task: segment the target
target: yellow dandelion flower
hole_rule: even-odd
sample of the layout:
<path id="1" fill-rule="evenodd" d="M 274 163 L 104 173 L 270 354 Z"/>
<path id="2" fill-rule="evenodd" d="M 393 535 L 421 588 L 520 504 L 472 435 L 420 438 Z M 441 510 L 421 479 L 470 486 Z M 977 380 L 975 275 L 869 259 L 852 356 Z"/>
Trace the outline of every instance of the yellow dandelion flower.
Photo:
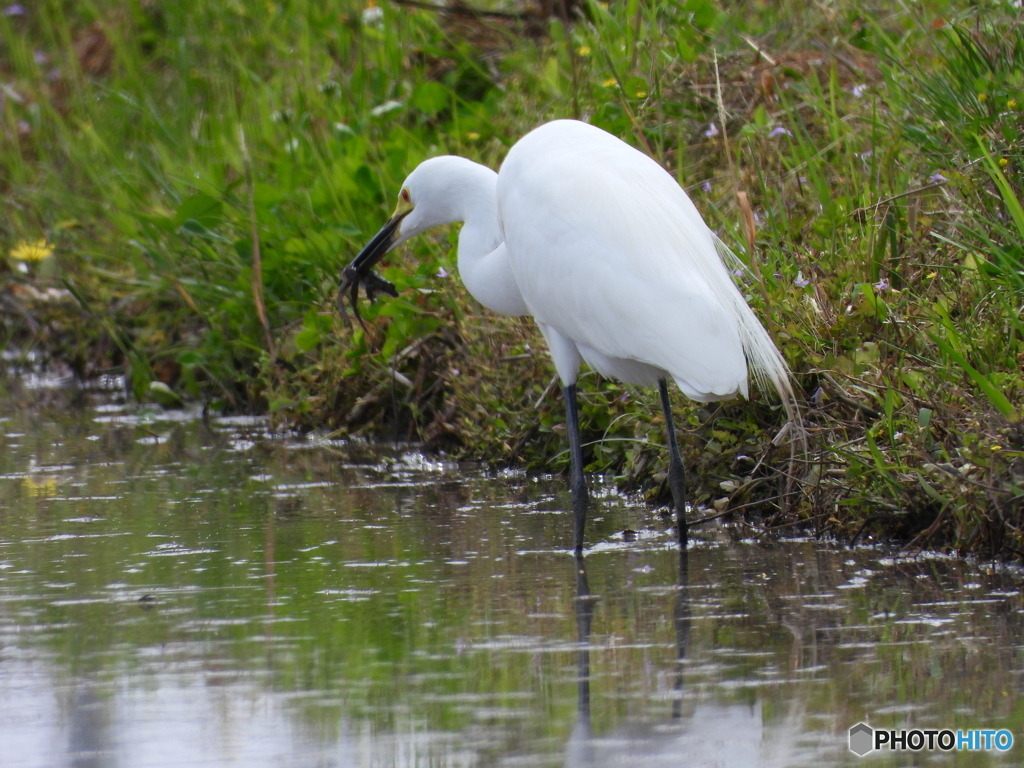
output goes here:
<path id="1" fill-rule="evenodd" d="M 604 80 L 602 84 L 605 87 L 611 87 L 616 86 L 617 82 L 615 78 L 609 78 Z"/>
<path id="2" fill-rule="evenodd" d="M 647 92 L 643 90 L 638 90 L 636 93 L 636 98 L 644 98 L 647 96 Z"/>
<path id="3" fill-rule="evenodd" d="M 983 93 L 979 93 L 977 97 L 979 102 L 983 103 L 988 100 L 987 99 L 987 94 Z"/>
<path id="4" fill-rule="evenodd" d="M 588 46 L 584 45 L 578 48 L 577 52 L 581 57 L 585 57 L 590 55 L 592 49 Z"/>
<path id="5" fill-rule="evenodd" d="M 1018 104 L 1016 100 L 1011 99 L 1007 103 L 1007 108 L 1012 110 L 1017 108 Z"/>
<path id="6" fill-rule="evenodd" d="M 44 239 L 33 242 L 21 241 L 10 251 L 10 257 L 16 260 L 30 262 L 38 262 L 50 256 L 53 252 L 53 246 Z"/>
<path id="7" fill-rule="evenodd" d="M 474 132 L 470 131 L 472 132 L 467 132 L 466 137 L 471 141 L 475 141 L 481 138 L 479 132 Z"/>
<path id="8" fill-rule="evenodd" d="M 999 163 L 1000 167 L 1005 167 L 1009 164 L 1009 160 L 1006 158 L 1000 158 Z"/>
<path id="9" fill-rule="evenodd" d="M 933 271 L 934 272 L 930 272 L 927 276 L 928 277 L 926 278 L 933 279 L 937 276 L 937 272 Z"/>
<path id="10" fill-rule="evenodd" d="M 994 444 L 990 447 L 992 451 L 1000 451 L 1002 450 L 1002 446 L 998 444 Z"/>

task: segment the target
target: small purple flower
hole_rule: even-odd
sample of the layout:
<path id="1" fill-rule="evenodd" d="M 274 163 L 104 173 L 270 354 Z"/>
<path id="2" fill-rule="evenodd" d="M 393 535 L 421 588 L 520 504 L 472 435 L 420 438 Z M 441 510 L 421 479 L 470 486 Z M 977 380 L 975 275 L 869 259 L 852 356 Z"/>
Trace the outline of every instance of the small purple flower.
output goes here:
<path id="1" fill-rule="evenodd" d="M 741 278 L 745 275 L 744 274 L 743 270 L 737 268 L 732 271 L 733 276 L 737 278 Z"/>
<path id="2" fill-rule="evenodd" d="M 39 49 L 34 50 L 33 58 L 35 63 L 40 66 L 48 63 L 49 59 L 45 53 Z"/>
<path id="3" fill-rule="evenodd" d="M 440 266 L 436 274 L 437 277 L 442 278 L 447 278 L 450 273 L 442 266 Z"/>
<path id="4" fill-rule="evenodd" d="M 866 91 L 868 86 L 865 84 L 860 84 L 852 86 L 851 91 L 852 95 L 856 98 L 862 98 Z"/>
<path id="5" fill-rule="evenodd" d="M 809 280 L 805 279 L 802 273 L 802 271 L 798 271 L 797 278 L 793 282 L 796 287 L 801 288 L 805 287 L 809 284 Z"/>
<path id="6" fill-rule="evenodd" d="M 785 276 L 781 273 L 775 272 L 777 273 L 773 273 L 773 276 L 777 279 L 781 279 Z"/>
<path id="7" fill-rule="evenodd" d="M 947 182 L 948 178 L 944 176 L 941 172 L 936 172 L 930 177 L 928 181 L 933 184 Z"/>
<path id="8" fill-rule="evenodd" d="M 705 180 L 700 186 L 701 190 L 707 193 L 711 191 L 712 187 L 710 180 Z"/>
<path id="9" fill-rule="evenodd" d="M 890 290 L 890 286 L 888 282 L 883 278 L 877 283 L 873 284 L 873 287 L 879 292 L 884 292 Z"/>
<path id="10" fill-rule="evenodd" d="M 713 138 L 719 135 L 720 132 L 715 123 L 711 122 L 708 128 L 704 133 L 705 136 L 709 138 Z"/>
<path id="11" fill-rule="evenodd" d="M 26 11 L 24 7 L 19 3 L 14 3 L 7 6 L 3 11 L 3 15 L 8 17 L 21 16 L 25 15 Z"/>
<path id="12" fill-rule="evenodd" d="M 788 136 L 792 136 L 792 133 L 786 128 L 782 126 L 777 126 L 773 128 L 769 134 L 769 138 L 775 138 L 783 135 Z"/>

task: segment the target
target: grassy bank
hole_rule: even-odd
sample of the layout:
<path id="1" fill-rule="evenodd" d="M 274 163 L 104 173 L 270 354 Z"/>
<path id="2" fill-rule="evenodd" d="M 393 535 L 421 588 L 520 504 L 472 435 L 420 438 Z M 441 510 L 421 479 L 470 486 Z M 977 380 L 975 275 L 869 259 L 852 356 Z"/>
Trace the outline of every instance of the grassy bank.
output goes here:
<path id="1" fill-rule="evenodd" d="M 311 2 L 52 2 L 10 5 L 0 15 L 0 254 L 0 331 L 8 348 L 40 347 L 69 362 L 83 376 L 123 370 L 140 399 L 159 381 L 178 396 L 233 410 L 269 410 L 280 423 L 327 427 L 343 434 L 419 440 L 458 455 L 537 467 L 564 465 L 561 403 L 542 340 L 530 322 L 492 316 L 475 304 L 456 279 L 453 231 L 421 238 L 390 258 L 384 274 L 401 292 L 364 310 L 370 334 L 337 316 L 334 295 L 339 271 L 390 212 L 402 178 L 424 157 L 449 151 L 497 167 L 511 143 L 543 119 L 580 116 L 646 150 L 677 176 L 710 223 L 752 268 L 746 289 L 796 374 L 811 442 L 809 460 L 796 466 L 771 442 L 784 420 L 770 398 L 710 407 L 676 403 L 695 501 L 772 529 L 801 523 L 846 538 L 885 535 L 922 545 L 1024 557 L 1024 434 L 1019 421 L 1024 392 L 1024 211 L 1021 200 L 1024 159 L 1024 31 L 1011 4 L 895 3 L 868 9 L 850 1 L 798 9 L 786 3 L 592 3 L 549 15 L 515 6 L 444 12 L 403 4 L 333 6 Z M 590 466 L 657 495 L 664 459 L 655 397 L 588 375 L 581 382 Z M 802 481 L 798 491 L 779 503 L 786 473 Z"/>

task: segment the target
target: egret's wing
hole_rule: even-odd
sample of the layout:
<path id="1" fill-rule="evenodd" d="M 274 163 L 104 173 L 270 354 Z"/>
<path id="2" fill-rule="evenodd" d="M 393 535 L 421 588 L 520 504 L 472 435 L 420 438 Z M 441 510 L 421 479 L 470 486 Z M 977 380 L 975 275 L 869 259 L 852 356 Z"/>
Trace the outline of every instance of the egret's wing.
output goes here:
<path id="1" fill-rule="evenodd" d="M 711 398 L 746 391 L 746 360 L 760 377 L 770 380 L 786 400 L 789 390 L 787 369 L 772 341 L 739 293 L 717 252 L 714 237 L 685 193 L 657 163 L 600 130 L 576 121 L 554 121 L 530 133 L 512 148 L 499 174 L 498 199 L 505 240 L 522 295 L 534 316 L 567 336 L 608 356 L 639 360 L 666 370 L 689 391 Z"/>

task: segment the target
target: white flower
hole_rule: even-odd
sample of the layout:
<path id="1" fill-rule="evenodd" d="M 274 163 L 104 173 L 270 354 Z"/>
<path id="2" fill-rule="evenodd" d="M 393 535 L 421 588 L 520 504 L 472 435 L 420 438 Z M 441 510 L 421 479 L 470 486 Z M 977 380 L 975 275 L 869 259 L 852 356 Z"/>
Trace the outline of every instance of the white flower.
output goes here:
<path id="1" fill-rule="evenodd" d="M 384 13 L 382 8 L 374 4 L 364 8 L 361 15 L 361 21 L 364 26 L 382 26 Z"/>

